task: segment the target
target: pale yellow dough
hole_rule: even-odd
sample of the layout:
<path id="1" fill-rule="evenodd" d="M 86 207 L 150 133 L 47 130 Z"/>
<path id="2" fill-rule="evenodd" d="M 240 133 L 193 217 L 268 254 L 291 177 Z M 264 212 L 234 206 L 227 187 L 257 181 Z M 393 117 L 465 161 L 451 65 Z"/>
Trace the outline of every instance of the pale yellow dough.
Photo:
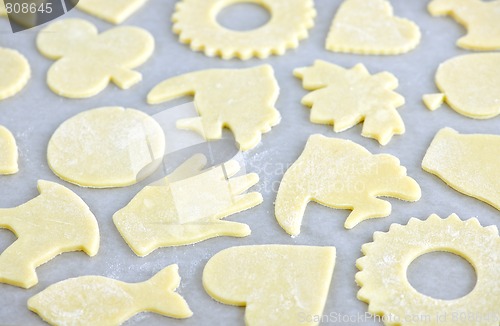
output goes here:
<path id="1" fill-rule="evenodd" d="M 15 139 L 11 132 L 6 128 L 0 125 L 0 175 L 8 175 L 17 173 L 19 171 L 18 166 L 18 151 Z"/>
<path id="2" fill-rule="evenodd" d="M 404 105 L 406 99 L 392 90 L 398 88 L 398 81 L 395 76 L 387 72 L 371 75 L 363 64 L 358 64 L 349 70 L 344 68 L 318 59 L 313 66 L 294 70 L 294 75 L 303 80 L 303 88 L 313 91 L 301 99 L 303 104 L 311 108 L 310 120 L 315 123 L 333 125 L 336 132 L 340 132 L 352 127 L 360 122 L 364 122 L 362 136 L 377 139 L 381 145 L 385 145 L 389 142 L 394 134 L 404 134 L 405 126 L 396 108 Z"/>
<path id="3" fill-rule="evenodd" d="M 37 284 L 38 280 L 35 268 L 47 262 L 62 253 L 73 251 L 83 251 L 90 256 L 96 255 L 99 247 L 99 233 L 97 221 L 83 200 L 70 190 L 56 183 L 41 180 L 37 183 L 40 195 L 24 204 L 14 208 L 6 208 L 0 209 L 0 228 L 5 228 L 10 230 L 19 238 L 0 255 L 0 282 L 24 288 L 29 288 Z"/>
<path id="4" fill-rule="evenodd" d="M 0 16 L 7 16 L 7 12 L 5 7 L 4 0 L 0 0 Z"/>
<path id="5" fill-rule="evenodd" d="M 154 88 L 148 95 L 147 100 L 149 104 L 156 104 L 171 100 L 178 97 L 189 95 L 194 95 L 194 103 L 200 117 L 196 117 L 177 121 L 177 128 L 196 131 L 207 140 L 214 140 L 222 138 L 222 129 L 226 127 L 231 130 L 240 149 L 244 151 L 254 148 L 261 140 L 262 133 L 270 132 L 271 128 L 280 122 L 280 115 L 275 106 L 279 93 L 279 87 L 274 75 L 273 69 L 269 64 L 245 69 L 213 69 L 194 72 L 165 80 Z"/>
<path id="6" fill-rule="evenodd" d="M 162 128 L 152 117 L 138 110 L 119 107 L 103 107 L 80 113 L 64 122 L 55 132 L 49 141 L 47 155 L 49 165 L 53 172 L 64 180 L 80 186 L 98 188 L 121 187 L 132 185 L 145 178 L 155 171 L 161 163 L 165 148 L 165 138 Z"/>
<path id="7" fill-rule="evenodd" d="M 207 293 L 216 300 L 226 304 L 238 306 L 246 306 L 245 313 L 245 323 L 249 326 L 255 325 L 278 326 L 310 326 L 319 324 L 306 318 L 321 315 L 327 298 L 334 269 L 336 256 L 336 251 L 334 247 L 295 246 L 289 245 L 259 245 L 233 247 L 222 251 L 213 256 L 206 265 L 203 272 L 203 285 Z"/>
<path id="8" fill-rule="evenodd" d="M 68 279 L 52 285 L 29 299 L 27 304 L 29 309 L 35 312 L 45 321 L 52 325 L 79 325 L 83 326 L 92 325 L 119 325 L 138 313 L 147 311 L 175 318 L 189 318 L 192 313 L 187 303 L 182 296 L 175 292 L 180 284 L 180 278 L 177 265 L 170 265 L 159 272 L 149 280 L 139 283 L 127 283 L 100 276 L 86 276 Z"/>
<path id="9" fill-rule="evenodd" d="M 427 151 L 422 163 L 422 168 L 426 171 L 436 175 L 454 189 L 469 196 L 476 198 L 489 204 L 500 210 L 500 199 L 499 195 L 500 183 L 500 136 L 481 134 L 461 135 L 456 131 L 450 128 L 444 128 L 438 132 Z"/>
<path id="10" fill-rule="evenodd" d="M 100 34 L 92 23 L 79 19 L 58 20 L 40 31 L 37 37 L 37 46 L 40 52 L 45 56 L 56 61 L 48 71 L 47 82 L 52 91 L 61 96 L 72 98 L 87 98 L 95 95 L 102 91 L 111 81 L 123 89 L 127 89 L 142 80 L 142 75 L 132 69 L 144 64 L 154 51 L 154 40 L 149 32 L 141 28 L 128 26 L 113 28 Z"/>
<path id="11" fill-rule="evenodd" d="M 418 201 L 421 196 L 421 190 L 416 181 L 406 175 L 406 168 L 402 167 L 398 159 L 392 155 L 384 154 L 373 155 L 363 147 L 351 141 L 327 137 L 318 134 L 310 136 L 303 152 L 296 162 L 287 170 L 280 184 L 275 204 L 275 213 L 277 220 L 283 229 L 293 237 L 299 234 L 303 216 L 307 205 L 311 200 L 331 208 L 352 210 L 344 225 L 349 230 L 362 221 L 368 219 L 388 216 L 391 212 L 391 203 L 375 197 L 384 196 L 393 197 L 409 201 Z"/>
<path id="12" fill-rule="evenodd" d="M 443 104 L 445 99 L 445 95 L 441 93 L 436 93 L 438 94 L 427 94 L 423 96 L 423 101 L 426 106 L 430 111 L 434 111 L 441 107 Z"/>
<path id="13" fill-rule="evenodd" d="M 4 48 L 0 48 L 0 100 L 10 97 L 16 94 L 24 88 L 31 76 L 31 70 L 28 62 L 24 56 L 15 50 Z"/>
<path id="14" fill-rule="evenodd" d="M 393 55 L 402 54 L 410 51 L 416 47 L 420 41 L 421 35 L 419 27 L 412 21 L 394 16 L 392 7 L 389 1 L 385 0 L 345 0 L 341 5 L 333 20 L 326 42 L 326 49 L 336 52 L 341 52 L 365 54 L 370 55 Z"/>
<path id="15" fill-rule="evenodd" d="M 77 8 L 87 13 L 97 17 L 114 24 L 120 24 L 128 18 L 144 5 L 147 0 L 80 0 L 77 5 Z"/>
<path id="16" fill-rule="evenodd" d="M 316 14 L 313 0 L 214 0 L 210 1 L 204 0 L 182 0 L 177 3 L 176 10 L 173 16 L 173 31 L 178 34 L 181 42 L 189 44 L 193 51 L 202 51 L 208 56 L 219 56 L 226 60 L 235 57 L 245 60 L 254 57 L 265 58 L 271 55 L 283 55 L 287 49 L 298 47 L 300 40 L 307 38 L 309 29 L 313 27 Z M 216 20 L 217 15 L 221 10 L 229 5 L 243 2 L 251 2 L 262 6 L 268 10 L 272 16 L 269 22 L 260 28 L 248 31 L 235 31 L 224 28 Z"/>
<path id="17" fill-rule="evenodd" d="M 498 282 L 500 275 L 500 239 L 496 226 L 482 227 L 477 219 L 473 218 L 466 221 L 461 220 L 454 214 L 445 219 L 433 214 L 425 221 L 412 218 L 406 226 L 393 224 L 387 233 L 375 232 L 374 242 L 363 245 L 362 250 L 365 256 L 357 260 L 357 266 L 360 271 L 356 275 L 356 282 L 361 288 L 358 293 L 359 300 L 369 303 L 368 311 L 373 314 L 384 315 L 385 325 L 405 325 L 437 326 L 441 325 L 484 326 L 498 326 L 498 313 L 500 309 L 500 289 Z M 425 253 L 443 251 L 454 253 L 468 260 L 476 271 L 477 282 L 473 290 L 465 296 L 454 300 L 445 300 L 435 299 L 420 293 L 411 286 L 406 277 L 406 270 L 413 260 Z M 474 318 L 463 318 L 463 316 L 470 316 L 473 312 Z"/>
<path id="18" fill-rule="evenodd" d="M 132 250 L 139 256 L 145 256 L 160 247 L 184 245 L 194 243 L 219 236 L 225 236 L 244 237 L 250 235 L 250 229 L 247 224 L 221 220 L 222 218 L 253 207 L 261 203 L 263 199 L 260 193 L 255 192 L 242 194 L 250 187 L 259 181 L 258 175 L 254 173 L 233 177 L 241 169 L 237 161 L 230 161 L 222 165 L 200 172 L 206 161 L 205 157 L 201 155 L 196 155 L 186 162 L 173 173 L 153 185 L 147 186 L 136 195 L 128 205 L 114 214 L 113 220 L 120 233 Z"/>

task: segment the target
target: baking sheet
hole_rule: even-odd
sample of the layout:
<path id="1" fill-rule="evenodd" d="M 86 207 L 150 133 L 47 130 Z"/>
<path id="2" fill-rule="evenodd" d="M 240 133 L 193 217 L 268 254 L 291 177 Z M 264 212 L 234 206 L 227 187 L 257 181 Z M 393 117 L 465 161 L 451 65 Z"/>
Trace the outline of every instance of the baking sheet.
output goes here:
<path id="1" fill-rule="evenodd" d="M 29 290 L 0 284 L 0 325 L 44 325 L 40 318 L 26 309 L 26 300 L 55 282 L 83 275 L 100 275 L 128 282 L 144 281 L 169 264 L 179 263 L 182 280 L 179 291 L 187 301 L 194 313 L 193 317 L 180 321 L 150 313 L 142 313 L 129 320 L 125 325 L 244 325 L 244 309 L 218 303 L 210 298 L 203 289 L 201 278 L 204 265 L 211 256 L 223 249 L 233 246 L 270 243 L 333 246 L 337 247 L 337 260 L 329 296 L 324 311 L 329 316 L 347 316 L 340 319 L 325 319 L 323 324 L 339 324 L 379 325 L 377 321 L 364 317 L 368 305 L 356 299 L 355 260 L 361 256 L 360 245 L 371 241 L 374 231 L 387 231 L 391 223 L 407 223 L 410 217 L 425 218 L 434 212 L 444 217 L 457 212 L 463 219 L 476 216 L 483 225 L 500 225 L 499 212 L 490 206 L 454 191 L 437 178 L 422 171 L 420 164 L 426 150 L 436 132 L 447 125 L 463 133 L 499 133 L 499 118 L 477 121 L 463 117 L 445 106 L 436 112 L 429 112 L 421 102 L 421 95 L 436 91 L 433 79 L 438 64 L 449 58 L 467 52 L 456 47 L 455 42 L 465 30 L 449 18 L 433 18 L 426 11 L 427 1 L 391 0 L 397 14 L 415 21 L 422 30 L 422 41 L 417 49 L 405 55 L 381 57 L 332 53 L 323 49 L 326 36 L 340 0 L 315 0 L 318 16 L 308 39 L 301 42 L 299 49 L 288 51 L 284 56 L 244 61 L 237 60 L 225 61 L 193 52 L 172 33 L 170 20 L 175 4 L 174 0 L 149 0 L 145 6 L 124 24 L 144 27 L 155 36 L 156 48 L 153 58 L 137 69 L 143 74 L 144 81 L 125 92 L 112 85 L 95 97 L 83 100 L 70 100 L 57 96 L 49 90 L 45 82 L 46 73 L 52 62 L 38 53 L 34 44 L 39 27 L 12 35 L 7 19 L 0 19 L 0 46 L 17 49 L 26 56 L 32 66 L 32 77 L 26 88 L 17 96 L 0 102 L 0 123 L 12 131 L 18 143 L 20 171 L 17 175 L 0 177 L 0 207 L 13 207 L 29 200 L 37 195 L 36 182 L 41 179 L 59 182 L 77 193 L 89 206 L 98 219 L 101 235 L 101 246 L 98 255 L 91 258 L 82 253 L 66 253 L 37 268 L 39 283 Z M 84 189 L 59 180 L 48 168 L 45 156 L 48 140 L 59 124 L 79 112 L 103 106 L 124 106 L 138 109 L 153 115 L 191 100 L 187 98 L 149 107 L 145 101 L 146 95 L 156 84 L 169 77 L 200 69 L 252 67 L 264 63 L 272 64 L 282 91 L 276 106 L 282 114 L 282 122 L 264 136 L 260 146 L 245 154 L 246 170 L 259 173 L 261 180 L 256 189 L 262 192 L 265 202 L 256 208 L 231 216 L 230 220 L 246 223 L 252 228 L 252 235 L 245 238 L 220 237 L 193 245 L 159 249 L 143 259 L 135 256 L 122 239 L 110 219 L 114 212 L 126 205 L 145 184 L 141 183 L 127 188 L 100 190 Z M 330 209 L 311 202 L 307 208 L 300 236 L 292 239 L 277 224 L 273 211 L 277 186 L 286 168 L 298 158 L 309 135 L 316 133 L 353 140 L 374 153 L 389 153 L 397 156 L 422 188 L 423 198 L 415 204 L 392 199 L 393 212 L 389 217 L 365 221 L 349 231 L 342 228 L 349 211 Z M 311 65 L 315 59 L 322 59 L 347 67 L 363 62 L 372 73 L 388 70 L 399 78 L 400 85 L 397 91 L 406 97 L 406 105 L 399 110 L 406 124 L 406 134 L 396 137 L 383 148 L 374 140 L 361 137 L 361 125 L 336 135 L 330 127 L 309 123 L 309 110 L 300 104 L 301 97 L 307 93 L 292 73 L 294 68 Z M 474 287 L 474 275 L 470 267 L 444 255 L 435 254 L 411 268 L 410 279 L 428 288 L 432 293 L 450 297 L 463 294 L 464 289 Z M 76 10 L 63 17 L 80 17 L 93 22 L 102 31 L 114 26 Z M 4 229 L 0 234 L 0 249 L 5 249 L 16 237 Z M 225 12 L 225 20 L 233 24 L 243 21 L 235 12 Z M 248 21 L 262 20 L 262 13 L 246 11 Z M 447 278 L 438 278 L 438 271 L 447 271 Z M 434 274 L 429 268 L 437 268 Z"/>

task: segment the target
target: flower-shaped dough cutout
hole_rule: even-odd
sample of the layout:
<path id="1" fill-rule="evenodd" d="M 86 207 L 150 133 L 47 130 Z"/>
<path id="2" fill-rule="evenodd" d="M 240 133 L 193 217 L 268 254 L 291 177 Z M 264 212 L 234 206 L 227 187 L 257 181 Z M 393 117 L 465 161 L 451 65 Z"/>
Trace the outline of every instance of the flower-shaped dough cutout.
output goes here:
<path id="1" fill-rule="evenodd" d="M 77 8 L 87 13 L 107 21 L 114 24 L 120 24 L 128 18 L 144 5 L 147 0 L 78 0 Z"/>
<path id="2" fill-rule="evenodd" d="M 280 115 L 275 106 L 279 93 L 279 87 L 274 75 L 273 69 L 269 64 L 245 69 L 213 69 L 194 72 L 168 79 L 156 86 L 148 95 L 147 100 L 149 104 L 156 104 L 174 99 L 181 96 L 194 95 L 194 102 L 200 117 L 178 120 L 177 128 L 196 131 L 207 140 L 222 139 L 222 129 L 226 127 L 231 130 L 240 149 L 244 151 L 254 148 L 260 142 L 262 133 L 270 132 L 271 128 L 279 123 Z"/>
<path id="3" fill-rule="evenodd" d="M 0 48 L 0 100 L 10 97 L 16 94 L 24 88 L 31 76 L 31 70 L 28 62 L 24 56 L 15 50 L 4 48 Z"/>
<path id="4" fill-rule="evenodd" d="M 333 20 L 326 42 L 326 49 L 337 52 L 357 53 L 371 55 L 395 55 L 408 52 L 415 48 L 420 42 L 421 35 L 419 27 L 412 21 L 394 16 L 392 7 L 389 1 L 385 0 L 345 0 L 341 5 Z"/>
<path id="5" fill-rule="evenodd" d="M 438 325 L 445 324 L 461 326 L 498 326 L 498 313 L 500 309 L 500 289 L 498 282 L 500 275 L 500 239 L 496 226 L 482 227 L 477 219 L 473 218 L 463 222 L 457 215 L 453 214 L 444 220 L 435 214 L 424 221 L 412 218 L 406 226 L 392 224 L 388 232 L 375 232 L 373 242 L 363 245 L 362 250 L 365 256 L 357 260 L 356 264 L 360 271 L 356 275 L 356 281 L 360 288 L 357 299 L 369 303 L 368 309 L 370 313 L 384 316 L 385 325 L 423 325 Z M 454 300 L 442 300 L 433 298 L 420 293 L 411 286 L 406 277 L 406 270 L 413 260 L 421 255 L 435 251 L 444 251 L 454 253 L 468 260 L 476 271 L 477 281 L 473 290 L 465 296 Z M 471 313 L 478 318 L 456 318 L 457 314 L 461 316 Z M 407 316 L 425 316 L 426 318 L 411 319 Z"/>
<path id="6" fill-rule="evenodd" d="M 142 75 L 132 69 L 144 64 L 154 51 L 154 40 L 150 33 L 141 28 L 128 26 L 114 28 L 99 34 L 95 26 L 89 22 L 79 19 L 67 19 L 55 22 L 40 31 L 37 37 L 37 46 L 40 52 L 45 56 L 56 61 L 48 71 L 47 82 L 52 91 L 61 96 L 72 98 L 87 98 L 95 95 L 102 91 L 111 81 L 124 90 L 141 81 Z"/>
<path id="7" fill-rule="evenodd" d="M 178 34 L 181 42 L 189 44 L 193 51 L 202 51 L 208 56 L 219 56 L 226 60 L 235 57 L 245 60 L 254 57 L 265 58 L 271 55 L 283 55 L 287 49 L 297 47 L 300 40 L 305 39 L 308 35 L 308 29 L 313 27 L 316 14 L 313 0 L 265 0 L 251 1 L 268 9 L 272 16 L 269 22 L 258 29 L 247 31 L 235 31 L 227 29 L 217 23 L 216 16 L 223 8 L 232 4 L 249 1 L 246 0 L 182 0 L 177 3 L 176 10 L 173 16 L 173 31 Z"/>
<path id="8" fill-rule="evenodd" d="M 333 124 L 334 132 L 341 132 L 363 121 L 362 136 L 377 139 L 381 145 L 387 144 L 394 134 L 402 134 L 406 131 L 404 124 L 396 109 L 405 103 L 405 98 L 394 92 L 398 85 L 398 81 L 395 76 L 387 72 L 371 75 L 363 64 L 358 64 L 351 69 L 347 69 L 318 59 L 312 67 L 299 68 L 294 71 L 295 76 L 302 79 L 304 88 L 313 91 L 302 99 L 302 103 L 311 108 L 310 120 L 315 123 L 324 124 Z"/>
<path id="9" fill-rule="evenodd" d="M 15 139 L 11 132 L 6 128 L 0 125 L 0 175 L 7 175 L 14 174 L 18 172 L 18 151 Z"/>

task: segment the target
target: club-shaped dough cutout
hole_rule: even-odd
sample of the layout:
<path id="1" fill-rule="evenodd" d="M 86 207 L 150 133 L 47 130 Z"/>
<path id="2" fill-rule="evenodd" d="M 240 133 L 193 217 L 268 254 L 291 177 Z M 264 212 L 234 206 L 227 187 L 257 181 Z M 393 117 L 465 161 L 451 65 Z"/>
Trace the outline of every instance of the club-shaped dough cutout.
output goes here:
<path id="1" fill-rule="evenodd" d="M 178 265 L 170 265 L 145 282 L 135 283 L 127 283 L 113 279 L 100 276 L 84 276 L 65 280 L 52 285 L 29 299 L 27 304 L 29 309 L 36 313 L 45 321 L 52 325 L 120 325 L 138 313 L 143 312 L 152 312 L 174 318 L 189 318 L 192 313 L 187 303 L 181 295 L 175 292 L 180 284 L 181 279 L 178 273 Z"/>
<path id="2" fill-rule="evenodd" d="M 240 149 L 244 151 L 254 148 L 260 142 L 262 133 L 270 132 L 271 128 L 279 123 L 280 115 L 275 106 L 279 93 L 279 87 L 274 75 L 274 71 L 270 65 L 264 65 L 245 69 L 213 69 L 194 72 L 168 79 L 157 85 L 148 95 L 147 100 L 149 104 L 156 104 L 171 100 L 178 97 L 189 95 L 194 95 L 194 103 L 200 116 L 177 121 L 177 128 L 195 131 L 207 140 L 222 139 L 222 129 L 226 127 L 231 130 Z"/>
<path id="3" fill-rule="evenodd" d="M 0 208 L 0 228 L 10 229 L 17 237 L 16 241 L 0 254 L 0 282 L 28 289 L 38 283 L 38 279 L 35 268 L 49 261 L 61 253 L 73 251 L 83 251 L 90 256 L 96 255 L 99 247 L 99 233 L 97 221 L 83 200 L 70 190 L 56 183 L 40 180 L 38 184 L 39 196 L 15 208 Z"/>
<path id="4" fill-rule="evenodd" d="M 294 70 L 294 75 L 303 80 L 303 88 L 313 91 L 301 99 L 303 104 L 311 108 L 310 120 L 315 123 L 324 124 L 333 124 L 334 131 L 341 132 L 363 121 L 363 136 L 377 139 L 381 145 L 385 145 L 389 142 L 394 134 L 404 134 L 405 126 L 396 108 L 404 105 L 406 99 L 392 90 L 398 88 L 398 81 L 396 77 L 388 72 L 379 73 L 375 75 L 371 75 L 363 64 L 358 64 L 351 69 L 347 69 L 318 59 L 312 67 L 299 68 Z"/>
<path id="5" fill-rule="evenodd" d="M 318 321 L 305 318 L 309 316 L 320 316 L 323 312 L 324 307 L 329 290 L 335 264 L 336 252 L 335 247 L 324 247 L 281 245 L 257 245 L 233 247 L 222 251 L 213 256 L 206 265 L 203 272 L 203 285 L 207 293 L 216 300 L 225 304 L 240 306 L 245 306 L 245 324 L 249 326 L 257 325 L 280 326 L 318 325 Z"/>
<path id="6" fill-rule="evenodd" d="M 412 21 L 394 16 L 392 7 L 389 1 L 385 0 L 345 0 L 341 5 L 336 14 L 332 23 L 331 28 L 326 41 L 326 49 L 336 52 L 342 52 L 363 54 L 370 55 L 396 55 L 408 52 L 415 48 L 420 42 L 421 35 L 419 27 Z"/>
<path id="7" fill-rule="evenodd" d="M 6 128 L 0 125 L 0 175 L 8 175 L 17 173 L 19 171 L 18 166 L 18 151 L 15 139 L 11 132 Z"/>
<path id="8" fill-rule="evenodd" d="M 24 56 L 15 50 L 4 48 L 0 48 L 0 100 L 10 97 L 16 94 L 24 88 L 31 76 L 31 70 L 28 62 Z"/>
<path id="9" fill-rule="evenodd" d="M 388 232 L 375 232 L 373 242 L 363 245 L 362 250 L 365 256 L 357 260 L 356 264 L 360 271 L 356 275 L 356 282 L 361 288 L 358 293 L 359 300 L 369 303 L 369 313 L 386 316 L 386 325 L 436 325 L 447 324 L 461 326 L 498 326 L 498 319 L 494 318 L 500 310 L 500 289 L 498 282 L 500 275 L 500 259 L 498 255 L 500 251 L 500 239 L 496 226 L 482 227 L 475 217 L 463 222 L 457 215 L 453 214 L 444 220 L 435 214 L 424 221 L 412 218 L 406 226 L 392 224 Z M 420 293 L 411 286 L 406 277 L 406 271 L 411 262 L 421 255 L 436 251 L 444 251 L 456 254 L 464 258 L 474 267 L 477 277 L 477 282 L 473 290 L 465 296 L 454 300 L 442 300 L 433 298 Z M 462 316 L 468 312 L 480 318 L 452 318 L 458 314 Z M 408 318 L 408 316 L 425 316 L 425 320 Z M 446 320 L 439 319 L 445 316 Z"/>
<path id="10" fill-rule="evenodd" d="M 48 58 L 57 61 L 48 69 L 47 82 L 51 90 L 61 96 L 71 98 L 87 98 L 97 94 L 106 88 L 111 81 L 122 89 L 127 89 L 142 80 L 142 75 L 132 69 L 144 64 L 154 51 L 154 40 L 150 33 L 141 28 L 128 26 L 113 28 L 100 34 L 95 26 L 91 23 L 81 19 L 66 19 L 52 23 L 40 31 L 37 37 L 37 46 L 40 52 Z"/>
<path id="11" fill-rule="evenodd" d="M 495 135 L 479 134 L 461 135 L 456 131 L 450 128 L 444 128 L 438 132 L 427 151 L 422 163 L 422 169 L 437 176 L 457 191 L 485 202 L 500 210 L 500 199 L 499 195 L 500 185 L 500 171 L 498 168 L 500 165 L 500 135 Z"/>
<path id="12" fill-rule="evenodd" d="M 441 16 L 448 15 L 452 17 L 467 29 L 467 35 L 457 40 L 457 45 L 462 48 L 472 50 L 481 50 L 485 51 L 496 50 L 500 50 L 500 24 L 498 23 L 500 19 L 500 0 L 491 1 L 477 0 L 434 0 L 429 3 L 428 8 L 429 12 L 434 16 Z"/>
<path id="13" fill-rule="evenodd" d="M 49 141 L 47 155 L 49 165 L 53 172 L 64 180 L 85 187 L 99 188 L 122 187 L 137 183 L 154 172 L 161 163 L 165 148 L 165 137 L 161 126 L 150 116 L 138 110 L 119 107 L 104 107 L 82 112 L 64 122 L 55 132 Z"/>
<path id="14" fill-rule="evenodd" d="M 440 94 L 433 94 L 424 96 L 424 102 L 430 110 L 438 109 L 444 100 L 452 109 L 465 116 L 476 119 L 487 119 L 492 118 L 500 114 L 500 99 L 498 94 L 500 93 L 500 53 L 478 53 L 458 56 L 448 60 L 440 65 L 437 71 L 435 79 L 437 86 L 442 93 Z M 429 95 L 435 99 L 430 101 Z"/>
<path id="15" fill-rule="evenodd" d="M 303 152 L 296 162 L 287 170 L 280 184 L 275 204 L 275 213 L 277 221 L 286 232 L 293 236 L 299 235 L 303 217 L 307 204 L 311 201 L 333 208 L 352 210 L 344 225 L 346 229 L 351 229 L 363 220 L 388 216 L 391 212 L 391 203 L 376 197 L 382 196 L 393 197 L 408 201 L 418 201 L 421 196 L 421 190 L 416 181 L 406 175 L 406 168 L 400 165 L 400 161 L 396 157 L 386 154 L 380 154 L 374 155 L 360 145 L 348 140 L 330 138 L 317 134 L 309 137 Z"/>
<path id="16" fill-rule="evenodd" d="M 89 14 L 114 24 L 120 24 L 128 18 L 144 5 L 147 0 L 78 0 L 77 8 Z"/>
<path id="17" fill-rule="evenodd" d="M 193 51 L 202 51 L 208 56 L 219 56 L 226 60 L 235 57 L 245 60 L 255 57 L 265 58 L 271 55 L 283 55 L 287 49 L 298 47 L 299 41 L 308 37 L 308 29 L 313 27 L 316 14 L 313 0 L 215 0 L 211 1 L 201 0 L 182 0 L 177 3 L 176 10 L 173 16 L 173 31 L 178 34 L 181 42 L 189 45 Z M 234 3 L 250 2 L 258 4 L 266 8 L 272 14 L 269 22 L 260 28 L 248 31 L 235 31 L 224 28 L 216 20 L 217 14 L 224 8 Z"/>
<path id="18" fill-rule="evenodd" d="M 128 205 L 114 214 L 113 220 L 120 233 L 132 250 L 139 256 L 145 256 L 160 247 L 174 246 L 190 244 L 219 236 L 245 237 L 251 233 L 250 228 L 246 224 L 221 220 L 225 217 L 253 207 L 261 203 L 263 199 L 260 193 L 255 192 L 242 194 L 249 188 L 258 182 L 259 176 L 254 173 L 233 177 L 238 171 L 240 167 L 237 161 L 230 161 L 222 165 L 200 172 L 206 162 L 206 158 L 202 154 L 193 156 L 173 173 L 153 185 L 146 187 L 137 194 Z"/>

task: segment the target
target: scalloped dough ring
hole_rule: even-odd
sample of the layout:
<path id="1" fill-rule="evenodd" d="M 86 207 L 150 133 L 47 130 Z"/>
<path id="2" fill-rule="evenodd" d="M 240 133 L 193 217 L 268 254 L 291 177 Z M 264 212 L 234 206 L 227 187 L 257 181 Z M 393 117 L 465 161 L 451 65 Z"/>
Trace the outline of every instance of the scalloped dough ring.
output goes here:
<path id="1" fill-rule="evenodd" d="M 477 219 L 473 218 L 463 222 L 455 213 L 444 219 L 434 214 L 424 221 L 412 218 L 406 226 L 393 224 L 387 233 L 375 232 L 374 242 L 363 245 L 362 250 L 365 256 L 357 260 L 356 265 L 360 271 L 356 275 L 356 283 L 361 286 L 357 298 L 369 304 L 369 312 L 384 316 L 385 325 L 429 325 L 498 326 L 498 319 L 494 318 L 500 310 L 500 287 L 497 282 L 500 277 L 500 239 L 496 226 L 482 227 Z M 412 287 L 406 277 L 406 271 L 411 262 L 419 256 L 434 251 L 444 251 L 454 253 L 468 260 L 476 271 L 477 282 L 474 288 L 469 294 L 454 300 L 440 300 L 421 294 Z M 471 312 L 478 318 L 457 318 L 457 316 L 468 316 Z M 407 317 L 425 316 L 425 319 Z M 445 315 L 447 320 L 441 320 Z"/>
<path id="2" fill-rule="evenodd" d="M 178 36 L 182 43 L 190 44 L 191 49 L 195 51 L 202 51 L 209 57 L 218 55 L 224 59 L 229 59 L 236 57 L 245 60 L 255 57 L 265 58 L 272 54 L 277 55 L 283 55 L 287 49 L 296 48 L 300 40 L 307 38 L 309 29 L 313 27 L 316 14 L 313 0 L 215 0 L 211 1 L 203 0 L 183 0 L 178 3 L 172 19 L 174 23 L 173 30 Z M 216 20 L 217 14 L 225 7 L 241 2 L 254 3 L 262 6 L 270 12 L 271 18 L 267 24 L 256 29 L 248 31 L 235 31 L 222 27 Z"/>

